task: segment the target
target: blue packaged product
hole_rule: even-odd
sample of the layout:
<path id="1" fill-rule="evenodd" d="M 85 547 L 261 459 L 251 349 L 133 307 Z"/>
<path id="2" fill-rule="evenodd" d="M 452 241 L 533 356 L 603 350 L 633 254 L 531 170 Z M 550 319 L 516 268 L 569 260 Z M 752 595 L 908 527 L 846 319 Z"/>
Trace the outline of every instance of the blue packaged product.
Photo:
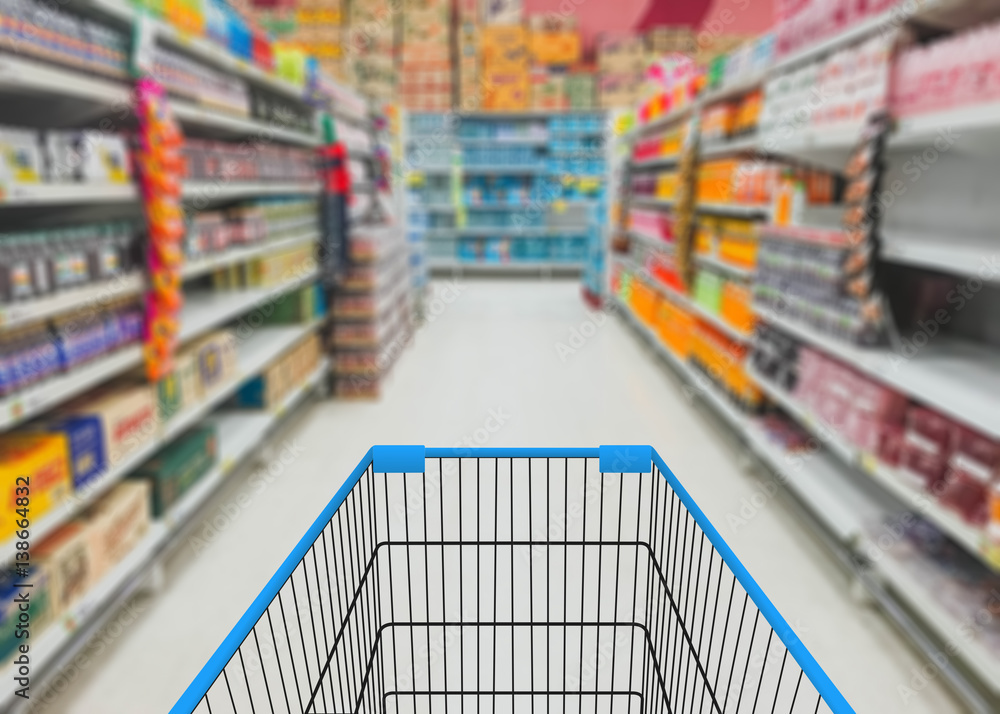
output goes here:
<path id="1" fill-rule="evenodd" d="M 71 472 L 75 489 L 79 491 L 104 472 L 107 466 L 104 448 L 103 428 L 100 417 L 93 415 L 67 415 L 43 422 L 34 427 L 39 431 L 62 434 L 66 437 L 69 453 Z"/>

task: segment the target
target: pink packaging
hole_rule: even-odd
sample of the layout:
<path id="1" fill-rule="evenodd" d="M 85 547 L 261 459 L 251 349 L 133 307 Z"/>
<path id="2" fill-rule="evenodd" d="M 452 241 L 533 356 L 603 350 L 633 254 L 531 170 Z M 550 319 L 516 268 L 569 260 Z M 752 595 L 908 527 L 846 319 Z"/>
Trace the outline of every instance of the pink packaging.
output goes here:
<path id="1" fill-rule="evenodd" d="M 867 379 L 859 378 L 854 385 L 855 391 L 853 403 L 855 408 L 873 420 L 885 423 L 902 423 L 906 414 L 908 403 L 907 398 L 889 387 Z"/>
<path id="2" fill-rule="evenodd" d="M 975 525 L 983 525 L 987 521 L 989 492 L 996 479 L 997 469 L 1000 464 L 1000 444 L 969 429 L 959 427 L 955 443 L 955 448 L 949 460 L 939 497 L 941 503 L 956 511 L 967 521 Z"/>
<path id="3" fill-rule="evenodd" d="M 879 460 L 883 463 L 891 467 L 899 466 L 904 437 L 904 429 L 901 425 L 891 424 L 883 425 L 879 447 L 877 453 Z"/>
<path id="4" fill-rule="evenodd" d="M 934 490 L 938 488 L 943 477 L 956 439 L 957 427 L 951 420 L 932 410 L 914 405 L 907 410 L 906 427 L 900 457 L 900 471 L 915 483 L 929 490 Z"/>

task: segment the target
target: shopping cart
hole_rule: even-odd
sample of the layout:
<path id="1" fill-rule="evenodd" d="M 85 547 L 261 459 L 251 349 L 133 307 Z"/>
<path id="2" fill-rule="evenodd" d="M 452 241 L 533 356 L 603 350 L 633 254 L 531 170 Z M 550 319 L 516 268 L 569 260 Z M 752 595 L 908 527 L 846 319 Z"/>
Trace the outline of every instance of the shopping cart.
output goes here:
<path id="1" fill-rule="evenodd" d="M 595 712 L 782 712 L 853 711 L 656 452 L 647 446 L 607 446 L 591 449 L 427 449 L 415 446 L 377 446 L 370 450 L 174 707 L 171 713 L 358 712 Z"/>

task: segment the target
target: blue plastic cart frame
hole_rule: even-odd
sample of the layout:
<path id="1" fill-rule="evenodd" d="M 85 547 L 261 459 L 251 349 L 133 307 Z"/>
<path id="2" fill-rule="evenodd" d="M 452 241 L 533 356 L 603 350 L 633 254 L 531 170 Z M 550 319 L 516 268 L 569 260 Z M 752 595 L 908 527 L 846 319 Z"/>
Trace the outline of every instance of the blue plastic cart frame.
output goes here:
<path id="1" fill-rule="evenodd" d="M 853 713 L 850 706 L 657 452 L 648 446 L 553 449 L 454 449 L 379 445 L 369 450 L 170 712 L 328 712 L 523 711 L 604 711 Z"/>

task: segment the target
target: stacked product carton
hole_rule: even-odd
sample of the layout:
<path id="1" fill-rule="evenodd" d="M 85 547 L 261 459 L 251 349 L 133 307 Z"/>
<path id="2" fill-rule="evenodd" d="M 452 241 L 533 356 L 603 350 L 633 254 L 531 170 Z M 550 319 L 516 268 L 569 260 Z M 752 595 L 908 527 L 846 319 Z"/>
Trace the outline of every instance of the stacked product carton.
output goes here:
<path id="1" fill-rule="evenodd" d="M 581 53 L 581 40 L 577 29 L 575 16 L 538 15 L 530 17 L 530 51 L 532 64 L 531 77 L 531 101 L 533 110 L 561 111 L 569 108 L 566 69 L 580 61 Z"/>
<path id="2" fill-rule="evenodd" d="M 646 66 L 648 57 L 643 36 L 636 34 L 605 34 L 598 37 L 597 50 L 597 58 L 599 70 L 598 88 L 600 106 L 604 108 L 631 107 L 638 103 L 641 97 Z"/>
<path id="3" fill-rule="evenodd" d="M 365 94 L 380 100 L 393 100 L 396 91 L 395 36 L 399 5 L 395 0 L 353 0 L 350 4 L 350 22 L 344 47 L 345 59 L 348 65 L 346 71 L 351 75 L 356 87 Z"/>
<path id="4" fill-rule="evenodd" d="M 482 104 L 484 109 L 494 111 L 519 111 L 528 108 L 530 100 L 530 75 L 528 33 L 523 25 L 494 25 L 484 26 L 482 32 L 481 71 L 483 86 Z"/>
<path id="5" fill-rule="evenodd" d="M 453 74 L 451 34 L 451 4 L 446 0 L 406 0 L 403 5 L 403 14 L 400 68 L 400 97 L 404 105 L 411 110 L 430 111 L 449 111 L 453 103 Z"/>
<path id="6" fill-rule="evenodd" d="M 456 10 L 456 52 L 455 65 L 457 90 L 456 101 L 460 111 L 477 111 L 481 106 L 481 91 L 479 54 L 481 45 L 480 30 L 480 20 L 478 0 L 458 0 Z"/>

